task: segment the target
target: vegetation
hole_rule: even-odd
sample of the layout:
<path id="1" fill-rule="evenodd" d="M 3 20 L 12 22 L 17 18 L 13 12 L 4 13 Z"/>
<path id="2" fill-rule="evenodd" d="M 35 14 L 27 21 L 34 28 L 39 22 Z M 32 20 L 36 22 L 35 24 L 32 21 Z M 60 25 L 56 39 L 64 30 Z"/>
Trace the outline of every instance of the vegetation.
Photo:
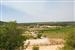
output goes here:
<path id="1" fill-rule="evenodd" d="M 59 27 L 55 28 L 47 28 L 43 30 L 39 30 L 39 32 L 43 34 L 44 35 L 45 35 L 50 38 L 61 38 L 65 39 L 66 35 L 67 35 L 72 32 L 75 31 L 75 26 L 74 25 L 70 25 L 68 26 L 64 26 L 66 27 L 62 26 L 60 29 Z"/>
<path id="2" fill-rule="evenodd" d="M 37 38 L 41 38 L 42 34 L 40 33 L 38 33 L 37 36 Z"/>
<path id="3" fill-rule="evenodd" d="M 61 49 L 64 50 L 75 50 L 75 26 L 73 25 L 69 27 L 67 32 L 69 33 L 66 35 L 65 40 L 66 41 L 63 48 Z"/>
<path id="4" fill-rule="evenodd" d="M 17 28 L 16 22 L 10 22 L 6 24 L 0 26 L 0 50 L 5 50 L 3 49 L 8 50 L 15 50 L 15 49 L 20 47 L 23 46 L 23 41 L 27 39 L 25 38 L 20 34 L 22 34 L 22 30 L 18 29 Z"/>
<path id="5" fill-rule="evenodd" d="M 32 50 L 39 50 L 39 46 L 33 46 Z"/>
<path id="6" fill-rule="evenodd" d="M 66 39 L 66 43 L 65 43 L 63 48 L 61 49 L 66 50 L 75 50 L 75 33 L 70 33 Z"/>
<path id="7" fill-rule="evenodd" d="M 54 23 L 41 23 L 43 24 L 39 23 L 37 23 L 33 24 L 35 23 L 29 24 L 24 25 L 26 24 L 18 24 L 15 22 L 10 22 L 6 23 L 4 22 L 0 22 L 0 50 L 14 50 L 19 48 L 23 46 L 23 42 L 28 38 L 28 39 L 33 38 L 34 38 L 31 34 L 30 32 L 29 32 L 30 34 L 27 34 L 25 33 L 26 36 L 23 36 L 22 32 L 23 34 L 26 30 L 27 31 L 31 31 L 28 29 L 33 28 L 34 31 L 35 29 L 34 30 L 34 25 L 35 27 L 36 28 L 38 28 L 38 30 L 36 29 L 37 30 L 36 31 L 40 32 L 37 34 L 37 38 L 41 38 L 41 36 L 46 36 L 50 38 L 61 38 L 65 39 L 66 43 L 65 43 L 63 48 L 60 50 L 75 50 L 75 24 L 74 22 L 70 23 L 69 21 L 67 25 L 66 21 L 64 24 L 64 22 L 60 23 L 62 22 Z M 38 25 L 36 24 L 39 24 L 39 26 L 44 25 L 60 26 L 61 26 L 63 27 L 49 28 L 45 28 L 41 29 L 36 26 Z M 35 50 L 39 50 L 39 47 L 37 46 L 33 46 L 33 48 L 31 49 Z"/>
<path id="8" fill-rule="evenodd" d="M 31 23 L 18 23 L 18 25 L 23 26 L 32 26 L 41 25 L 39 26 L 45 25 L 58 26 L 65 26 L 75 24 L 75 22 L 71 21 L 67 22 L 43 22 Z"/>

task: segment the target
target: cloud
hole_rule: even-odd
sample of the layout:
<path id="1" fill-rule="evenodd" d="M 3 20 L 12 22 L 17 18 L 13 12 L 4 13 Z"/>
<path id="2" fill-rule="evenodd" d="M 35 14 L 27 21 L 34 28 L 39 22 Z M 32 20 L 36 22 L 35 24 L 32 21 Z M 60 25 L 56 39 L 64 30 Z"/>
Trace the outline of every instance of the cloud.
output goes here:
<path id="1" fill-rule="evenodd" d="M 29 17 L 27 16 L 28 17 L 24 16 L 21 17 L 24 17 L 20 19 L 22 21 L 19 21 L 19 18 L 16 20 L 19 22 L 24 22 L 24 21 L 28 22 L 31 21 L 29 22 L 33 21 L 31 22 L 42 21 L 72 21 L 73 19 L 73 3 L 71 2 L 3 2 L 3 6 L 4 5 L 16 10 L 30 15 Z M 17 16 L 19 16 L 18 14 Z M 11 12 L 12 12 L 12 11 L 11 10 Z M 18 12 L 17 11 L 17 13 L 18 13 Z"/>

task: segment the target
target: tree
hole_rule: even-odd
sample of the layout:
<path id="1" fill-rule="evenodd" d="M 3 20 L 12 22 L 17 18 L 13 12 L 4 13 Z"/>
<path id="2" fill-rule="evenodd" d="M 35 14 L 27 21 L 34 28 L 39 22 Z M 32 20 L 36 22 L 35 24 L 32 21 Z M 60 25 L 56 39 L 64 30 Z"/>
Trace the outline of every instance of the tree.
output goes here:
<path id="1" fill-rule="evenodd" d="M 0 48 L 7 50 L 16 50 L 14 49 L 21 47 L 19 46 L 23 46 L 23 42 L 27 39 L 23 36 L 22 35 L 22 30 L 17 28 L 17 26 L 16 22 L 10 22 L 0 27 Z"/>

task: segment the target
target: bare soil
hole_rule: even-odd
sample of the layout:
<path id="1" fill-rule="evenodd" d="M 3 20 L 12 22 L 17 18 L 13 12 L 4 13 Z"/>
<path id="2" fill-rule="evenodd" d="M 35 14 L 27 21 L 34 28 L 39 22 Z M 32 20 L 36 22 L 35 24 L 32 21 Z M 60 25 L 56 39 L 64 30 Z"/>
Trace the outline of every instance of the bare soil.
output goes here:
<path id="1" fill-rule="evenodd" d="M 63 47 L 63 45 L 49 45 L 47 46 L 39 46 L 39 50 L 58 50 L 58 49 Z M 30 46 L 25 50 L 32 50 L 32 46 Z"/>

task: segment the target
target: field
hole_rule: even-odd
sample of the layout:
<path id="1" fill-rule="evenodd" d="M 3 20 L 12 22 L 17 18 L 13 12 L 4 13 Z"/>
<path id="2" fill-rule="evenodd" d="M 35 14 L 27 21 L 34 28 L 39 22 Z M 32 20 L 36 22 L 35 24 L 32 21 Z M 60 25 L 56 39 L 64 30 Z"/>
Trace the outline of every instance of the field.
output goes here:
<path id="1" fill-rule="evenodd" d="M 55 28 L 53 29 L 49 28 L 46 30 L 41 30 L 40 32 L 44 35 L 45 35 L 50 38 L 63 38 L 63 40 L 66 36 L 67 35 L 69 34 L 67 33 L 75 32 L 75 26 L 69 26 L 67 27 L 59 28 Z"/>

